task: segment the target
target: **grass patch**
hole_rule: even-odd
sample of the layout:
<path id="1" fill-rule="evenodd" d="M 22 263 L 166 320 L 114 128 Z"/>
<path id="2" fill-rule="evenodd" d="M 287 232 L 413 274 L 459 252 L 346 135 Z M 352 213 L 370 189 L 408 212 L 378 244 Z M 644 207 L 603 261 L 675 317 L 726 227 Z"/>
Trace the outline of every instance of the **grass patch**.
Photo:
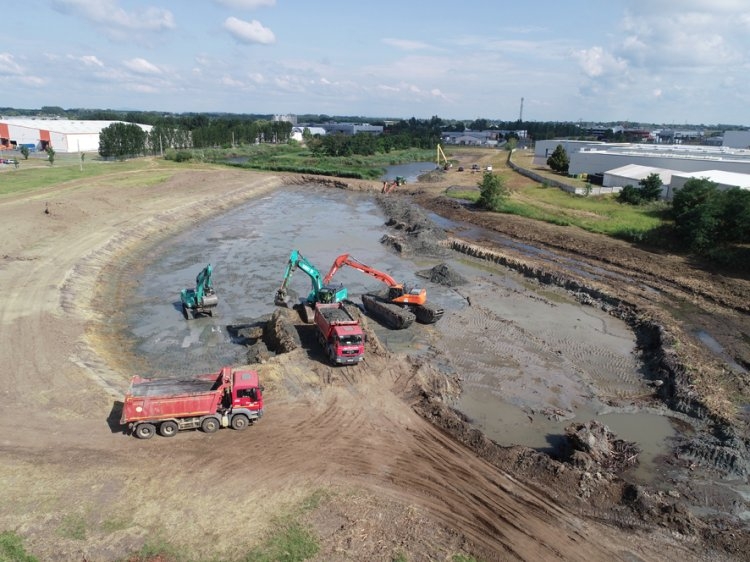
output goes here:
<path id="1" fill-rule="evenodd" d="M 532 219 L 562 226 L 575 226 L 591 232 L 638 242 L 647 239 L 648 233 L 667 223 L 662 217 L 669 204 L 658 202 L 648 205 L 636 206 L 619 203 L 613 196 L 600 196 L 584 197 L 571 194 L 556 188 L 536 184 L 516 190 L 498 207 L 498 212 L 517 215 Z M 446 196 L 476 202 L 479 197 L 479 192 L 463 191 L 449 191 Z"/>
<path id="2" fill-rule="evenodd" d="M 0 196 L 27 192 L 67 183 L 85 180 L 87 184 L 96 184 L 96 177 L 110 184 L 114 181 L 123 187 L 154 185 L 164 181 L 176 172 L 186 168 L 162 159 L 139 158 L 131 160 L 112 162 L 97 160 L 85 163 L 82 171 L 79 163 L 67 163 L 51 166 L 34 161 L 26 166 L 22 165 L 20 169 L 3 172 L 0 184 Z"/>
<path id="3" fill-rule="evenodd" d="M 248 552 L 244 559 L 247 562 L 301 562 L 316 555 L 319 549 L 317 539 L 313 533 L 294 520 L 280 524 L 275 534 L 264 543 Z"/>
<path id="4" fill-rule="evenodd" d="M 251 145 L 231 149 L 202 151 L 202 157 L 210 161 L 254 170 L 299 173 L 369 180 L 381 178 L 387 166 L 407 163 L 434 160 L 434 154 L 432 150 L 413 149 L 374 154 L 369 156 L 359 155 L 335 157 L 316 155 L 305 148 L 297 145 Z"/>
<path id="5" fill-rule="evenodd" d="M 102 532 L 107 533 L 107 534 L 127 529 L 131 526 L 132 521 L 128 518 L 124 518 L 112 517 L 114 518 L 107 519 L 102 522 L 100 526 Z"/>
<path id="6" fill-rule="evenodd" d="M 83 515 L 77 514 L 71 514 L 65 516 L 56 531 L 58 535 L 64 538 L 76 540 L 85 540 L 86 536 L 86 521 Z"/>
<path id="7" fill-rule="evenodd" d="M 127 562 L 146 562 L 157 560 L 163 562 L 175 562 L 183 560 L 189 560 L 189 558 L 176 547 L 160 537 L 147 541 L 137 554 L 127 557 Z"/>
<path id="8" fill-rule="evenodd" d="M 37 558 L 27 553 L 23 544 L 23 540 L 13 532 L 5 531 L 0 534 L 0 562 L 38 562 Z"/>

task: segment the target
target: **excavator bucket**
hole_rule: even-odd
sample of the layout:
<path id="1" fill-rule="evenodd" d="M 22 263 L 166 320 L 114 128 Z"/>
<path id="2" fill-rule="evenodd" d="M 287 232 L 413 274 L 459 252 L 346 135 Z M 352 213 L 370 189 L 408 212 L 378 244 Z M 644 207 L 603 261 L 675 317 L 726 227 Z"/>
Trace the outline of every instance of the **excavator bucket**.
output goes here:
<path id="1" fill-rule="evenodd" d="M 287 293 L 284 289 L 280 289 L 275 293 L 274 304 L 277 306 L 285 307 L 289 308 L 289 298 Z"/>

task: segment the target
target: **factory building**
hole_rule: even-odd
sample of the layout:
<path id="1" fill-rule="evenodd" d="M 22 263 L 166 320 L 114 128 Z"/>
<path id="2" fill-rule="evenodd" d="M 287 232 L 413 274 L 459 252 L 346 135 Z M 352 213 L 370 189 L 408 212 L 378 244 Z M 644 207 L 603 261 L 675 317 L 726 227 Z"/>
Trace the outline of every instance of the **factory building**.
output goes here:
<path id="1" fill-rule="evenodd" d="M 602 174 L 609 170 L 632 164 L 655 168 L 661 168 L 684 172 L 696 172 L 712 169 L 743 174 L 750 174 L 750 150 L 735 149 L 720 147 L 677 145 L 642 145 L 638 144 L 622 145 L 607 145 L 595 147 L 586 147 L 574 152 L 568 152 L 570 162 L 569 174 Z"/>
<path id="2" fill-rule="evenodd" d="M 0 118 L 0 150 L 11 150 L 20 149 L 25 146 L 31 151 L 44 151 L 50 146 L 58 153 L 99 152 L 99 137 L 101 130 L 119 121 L 83 121 L 59 119 L 10 118 L 4 119 Z M 149 132 L 153 126 L 138 124 L 144 131 Z"/>

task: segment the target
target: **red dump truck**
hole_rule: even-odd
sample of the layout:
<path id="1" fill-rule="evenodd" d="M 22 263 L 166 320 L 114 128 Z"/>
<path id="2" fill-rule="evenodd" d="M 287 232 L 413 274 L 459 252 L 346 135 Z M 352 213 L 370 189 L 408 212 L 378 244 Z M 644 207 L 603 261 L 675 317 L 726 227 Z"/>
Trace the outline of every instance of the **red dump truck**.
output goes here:
<path id="1" fill-rule="evenodd" d="M 356 364 L 364 359 L 364 347 L 365 337 L 359 320 L 350 313 L 343 302 L 334 303 L 317 303 L 315 307 L 314 319 L 319 341 L 323 347 L 328 358 L 332 364 Z"/>
<path id="2" fill-rule="evenodd" d="M 133 377 L 124 399 L 121 421 L 137 438 L 150 439 L 156 432 L 165 437 L 172 437 L 180 430 L 201 428 L 205 433 L 213 433 L 223 426 L 241 430 L 252 424 L 263 415 L 263 388 L 260 384 L 258 373 L 252 370 L 238 369 L 226 366 L 217 373 L 203 374 L 187 378 L 148 379 L 137 376 Z"/>

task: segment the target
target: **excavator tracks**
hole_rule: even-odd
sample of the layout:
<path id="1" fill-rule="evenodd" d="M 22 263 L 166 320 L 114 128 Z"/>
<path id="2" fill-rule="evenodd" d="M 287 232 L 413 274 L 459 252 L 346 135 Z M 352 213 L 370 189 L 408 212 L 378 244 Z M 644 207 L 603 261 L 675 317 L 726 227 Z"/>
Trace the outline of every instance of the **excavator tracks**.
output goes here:
<path id="1" fill-rule="evenodd" d="M 415 315 L 417 322 L 424 324 L 431 324 L 436 322 L 444 315 L 444 309 L 427 303 L 426 304 L 415 306 L 412 309 Z"/>
<path id="2" fill-rule="evenodd" d="M 415 314 L 410 310 L 384 300 L 379 296 L 372 294 L 362 294 L 362 300 L 365 310 L 371 315 L 391 329 L 404 329 L 409 327 L 417 318 Z"/>

